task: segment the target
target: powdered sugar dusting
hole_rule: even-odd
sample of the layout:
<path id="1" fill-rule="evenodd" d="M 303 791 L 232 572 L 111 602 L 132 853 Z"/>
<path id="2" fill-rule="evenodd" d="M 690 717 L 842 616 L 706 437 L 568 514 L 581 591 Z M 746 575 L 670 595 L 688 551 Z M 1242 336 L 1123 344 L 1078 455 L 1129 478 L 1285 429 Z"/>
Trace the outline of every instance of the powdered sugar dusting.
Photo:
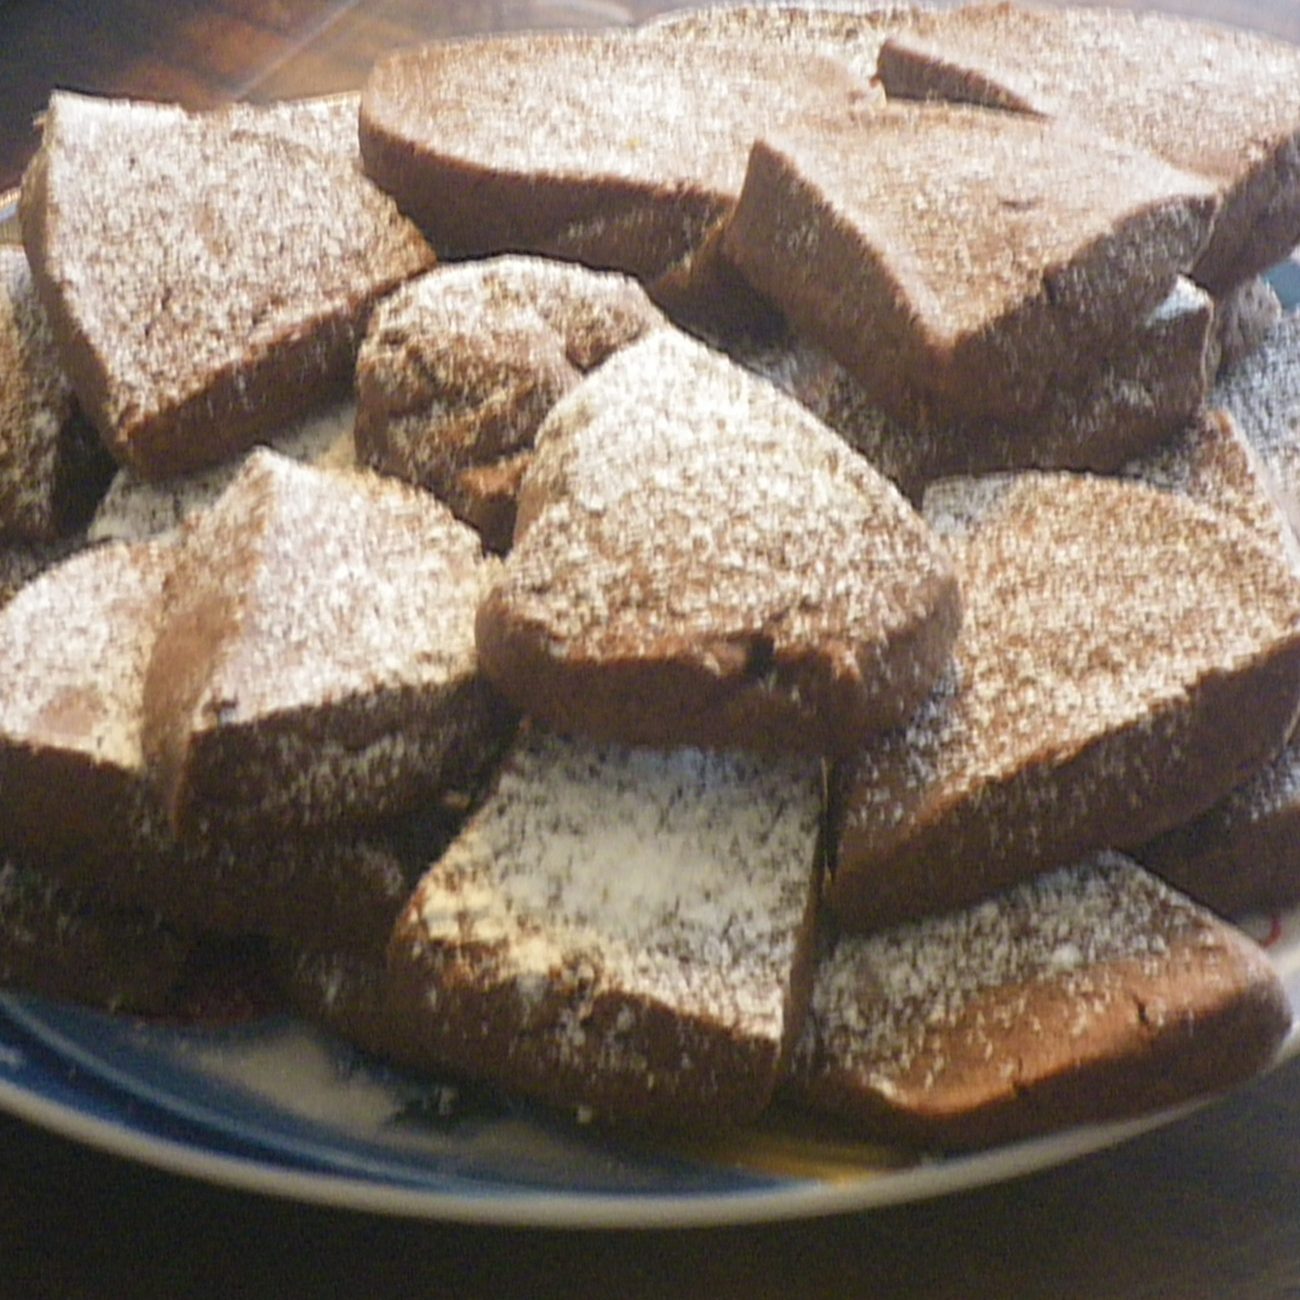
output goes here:
<path id="1" fill-rule="evenodd" d="M 533 1021 L 553 998 L 578 1009 L 572 976 L 581 970 L 582 997 L 609 993 L 629 1008 L 610 1036 L 634 1050 L 638 1020 L 645 1005 L 667 1008 L 675 1016 L 706 1021 L 721 1035 L 753 1035 L 780 1043 L 796 948 L 810 901 L 821 807 L 821 767 L 814 761 L 599 747 L 534 732 L 527 735 L 504 768 L 492 796 L 418 888 L 415 904 L 419 944 L 433 964 L 469 962 L 485 998 L 501 988 L 512 991 L 519 1031 L 537 1034 L 536 1051 L 583 1057 L 594 1048 L 580 1034 Z"/>
<path id="2" fill-rule="evenodd" d="M 964 683 L 952 712 L 933 702 L 909 735 L 946 770 L 993 777 L 1033 752 L 1069 751 L 1082 738 L 1152 715 L 1164 701 L 1178 697 L 1205 672 L 1234 670 L 1300 633 L 1300 592 L 1284 560 L 1205 508 L 1139 486 L 1081 476 L 1025 474 L 997 484 L 971 479 L 965 521 L 979 520 L 956 552 L 968 612 L 955 655 L 955 677 Z M 961 747 L 935 749 L 933 728 L 942 714 L 949 746 L 961 736 Z"/>
<path id="3" fill-rule="evenodd" d="M 1128 996 L 1123 966 L 1134 962 L 1151 976 L 1169 967 L 1169 951 L 1178 944 L 1201 948 L 1206 967 L 1224 959 L 1214 949 L 1225 944 L 1213 918 L 1124 858 L 1105 852 L 1078 866 L 1045 875 L 969 909 L 903 926 L 869 938 L 841 936 L 819 964 L 807 1026 L 795 1054 L 794 1079 L 800 1089 L 815 1088 L 823 1075 L 847 1076 L 854 1087 L 906 1105 L 932 1089 L 961 1085 L 960 1073 L 974 1060 L 994 1078 L 1014 1079 L 1019 1074 L 1020 1041 L 1042 1031 L 1026 1009 L 1049 988 L 1075 1008 L 1067 1039 L 1057 1048 L 1066 1060 L 1084 1055 L 1079 1044 L 1102 1025 L 1109 1007 Z"/>

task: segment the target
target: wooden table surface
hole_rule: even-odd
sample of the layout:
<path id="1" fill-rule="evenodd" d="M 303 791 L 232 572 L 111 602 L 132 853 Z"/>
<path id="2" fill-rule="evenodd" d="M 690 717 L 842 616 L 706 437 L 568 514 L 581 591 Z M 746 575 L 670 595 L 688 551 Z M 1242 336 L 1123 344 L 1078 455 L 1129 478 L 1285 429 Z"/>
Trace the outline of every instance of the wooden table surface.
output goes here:
<path id="1" fill-rule="evenodd" d="M 1183 1121 L 1115 1149 L 1032 1177 L 934 1201 L 860 1214 L 753 1227 L 665 1232 L 520 1231 L 407 1221 L 295 1204 L 187 1181 L 87 1149 L 0 1115 L 0 1296 L 586 1296 L 648 1296 L 1275 1297 L 1300 1295 L 1300 1061 Z M 148 0 L 6 0 L 0 7 L 0 191 L 14 184 L 35 143 L 30 120 L 54 85 L 176 99 L 197 107 L 239 97 L 262 99 L 356 86 L 378 52 L 426 37 L 525 26 L 589 26 L 632 21 L 661 6 L 656 0 L 179 0 L 161 6 Z M 1165 0 L 1169 9 L 1257 28 L 1300 42 L 1300 0 Z"/>

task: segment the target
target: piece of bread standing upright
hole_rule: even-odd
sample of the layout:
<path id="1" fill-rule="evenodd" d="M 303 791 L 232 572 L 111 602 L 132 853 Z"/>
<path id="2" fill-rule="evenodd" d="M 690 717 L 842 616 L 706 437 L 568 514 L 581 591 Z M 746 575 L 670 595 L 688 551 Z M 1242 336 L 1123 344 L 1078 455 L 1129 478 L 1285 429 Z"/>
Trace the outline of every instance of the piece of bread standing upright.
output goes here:
<path id="1" fill-rule="evenodd" d="M 25 175 L 20 205 L 24 244 L 65 367 L 82 407 L 115 457 L 147 477 L 163 477 L 211 464 L 251 445 L 260 435 L 346 392 L 371 305 L 381 294 L 434 262 L 432 251 L 419 233 L 359 171 L 355 146 L 338 129 L 345 111 L 329 100 L 324 114 L 316 105 L 189 114 L 174 106 L 104 100 L 56 92 L 45 115 L 42 146 Z"/>
<path id="2" fill-rule="evenodd" d="M 513 714 L 480 674 L 474 644 L 474 611 L 497 571 L 473 532 L 427 492 L 369 472 L 317 469 L 259 449 L 214 505 L 185 523 L 163 589 L 163 610 L 144 681 L 142 742 L 170 821 L 180 835 L 208 825 L 240 838 L 380 818 L 459 788 L 491 763 L 513 724 Z"/>

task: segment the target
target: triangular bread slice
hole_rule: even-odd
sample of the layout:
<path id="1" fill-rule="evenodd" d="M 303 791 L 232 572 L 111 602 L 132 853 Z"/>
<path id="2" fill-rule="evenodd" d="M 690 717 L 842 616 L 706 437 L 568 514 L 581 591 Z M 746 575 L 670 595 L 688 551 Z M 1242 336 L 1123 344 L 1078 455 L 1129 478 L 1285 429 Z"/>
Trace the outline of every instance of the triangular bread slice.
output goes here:
<path id="1" fill-rule="evenodd" d="M 439 817 L 290 839 L 278 836 L 256 844 L 227 842 L 205 825 L 184 841 L 173 835 L 156 794 L 142 743 L 144 681 L 162 611 L 163 584 L 172 560 L 170 546 L 154 541 L 144 544 L 106 543 L 69 558 L 30 583 L 0 613 L 0 842 L 0 850 L 108 907 L 144 907 L 176 923 L 220 932 L 261 934 L 352 951 L 379 952 L 416 878 L 410 863 L 446 838 Z"/>
<path id="2" fill-rule="evenodd" d="M 1012 419 L 1033 415 L 1052 388 L 1097 371 L 1113 344 L 1132 335 L 1170 293 L 1178 275 L 1194 262 L 1212 227 L 1216 201 L 1209 183 L 1080 126 L 963 106 L 893 103 L 873 112 L 755 141 L 741 198 L 722 235 L 722 251 L 757 289 L 778 303 L 798 329 L 830 350 L 888 413 L 907 422 L 920 394 L 936 420 L 988 416 Z"/>
<path id="3" fill-rule="evenodd" d="M 1212 237 L 1193 270 L 1194 278 L 1219 294 L 1285 257 L 1300 237 L 1300 49 L 1267 36 L 1159 13 L 1126 13 L 1091 7 L 1038 8 L 998 3 L 965 5 L 950 12 L 929 12 L 882 45 L 877 71 L 888 96 L 945 98 L 1088 122 L 1118 140 L 1126 140 L 1176 166 L 1206 177 L 1223 201 Z"/>
<path id="4" fill-rule="evenodd" d="M 813 1108 L 841 1116 L 873 1138 L 929 1148 L 978 1148 L 1087 1123 L 1137 1115 L 1230 1087 L 1267 1068 L 1288 1031 L 1292 1013 L 1278 976 L 1255 943 L 1117 854 L 1106 853 L 1027 882 L 976 906 L 863 937 L 844 935 L 827 944 L 817 967 L 807 1023 L 792 1063 L 790 1092 Z"/>
<path id="5" fill-rule="evenodd" d="M 839 774 L 839 843 L 829 898 L 846 926 L 866 930 L 965 905 L 1030 875 L 1106 847 L 1131 847 L 1205 810 L 1282 750 L 1300 707 L 1300 584 L 1286 555 L 1231 518 L 1182 497 L 1132 482 L 1079 475 L 1031 473 L 946 482 L 927 492 L 925 513 L 951 543 L 967 609 L 950 672 L 909 725 L 864 747 Z"/>
<path id="6" fill-rule="evenodd" d="M 873 96 L 865 82 L 834 61 L 743 45 L 719 52 L 684 42 L 642 41 L 629 34 L 530 34 L 440 43 L 391 55 L 375 64 L 363 93 L 359 134 L 366 170 L 423 228 L 443 255 L 541 251 L 651 280 L 694 248 L 739 194 L 749 142 L 760 132 L 821 115 L 840 113 Z"/>
<path id="7" fill-rule="evenodd" d="M 241 835 L 303 828 L 398 813 L 471 779 L 491 758 L 510 724 L 509 711 L 479 673 L 474 644 L 474 611 L 496 572 L 475 535 L 427 492 L 365 472 L 316 469 L 258 449 L 214 506 L 185 525 L 164 587 L 164 612 L 145 677 L 143 744 L 170 819 L 181 835 L 207 823 Z"/>
<path id="8" fill-rule="evenodd" d="M 25 176 L 20 208 L 26 250 L 66 368 L 83 409 L 117 459 L 149 477 L 167 476 L 217 462 L 346 388 L 371 304 L 386 290 L 433 263 L 433 253 L 415 229 L 359 171 L 355 145 L 339 149 L 338 108 L 233 109 L 194 116 L 173 107 L 57 93 L 45 114 L 42 146 Z"/>
<path id="9" fill-rule="evenodd" d="M 628 277 L 530 257 L 504 257 L 437 268 L 393 293 L 376 311 L 358 357 L 356 446 L 361 463 L 432 490 L 457 516 L 476 527 L 488 548 L 502 553 L 511 545 L 515 515 L 513 493 L 489 491 L 495 477 L 517 486 L 526 468 L 537 428 L 558 399 L 611 354 L 666 322 L 637 283 Z"/>
<path id="10" fill-rule="evenodd" d="M 567 741 L 531 727 L 523 735 L 482 807 L 422 881 L 396 928 L 390 952 L 393 1003 L 408 1028 L 401 1048 L 409 1061 L 459 1070 L 555 1104 L 613 1120 L 639 1120 L 680 1127 L 742 1124 L 762 1111 L 778 1083 L 806 1005 L 818 884 L 822 783 L 817 760 L 636 749 Z"/>
<path id="11" fill-rule="evenodd" d="M 478 614 L 477 639 L 484 672 L 521 708 L 560 730 L 628 743 L 839 752 L 857 743 L 866 732 L 898 723 L 923 698 L 947 660 L 959 617 L 959 596 L 947 558 L 929 530 L 896 490 L 797 403 L 720 355 L 672 330 L 660 330 L 614 356 L 556 406 L 538 434 L 537 451 L 521 492 L 515 546 Z"/>

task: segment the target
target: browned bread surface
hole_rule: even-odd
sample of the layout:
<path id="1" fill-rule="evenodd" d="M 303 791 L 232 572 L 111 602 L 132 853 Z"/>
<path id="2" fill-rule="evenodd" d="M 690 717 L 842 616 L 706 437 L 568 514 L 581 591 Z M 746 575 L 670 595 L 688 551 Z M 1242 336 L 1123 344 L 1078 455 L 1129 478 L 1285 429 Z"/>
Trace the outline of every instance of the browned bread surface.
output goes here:
<path id="1" fill-rule="evenodd" d="M 373 468 L 431 489 L 462 519 L 478 527 L 486 546 L 497 552 L 508 550 L 514 530 L 513 496 L 525 470 L 536 430 L 555 402 L 587 372 L 664 320 L 636 283 L 624 276 L 526 257 L 503 257 L 477 263 L 442 266 L 398 290 L 377 309 L 357 361 L 357 444 L 359 460 Z"/>
<path id="2" fill-rule="evenodd" d="M 401 1046 L 411 1061 L 463 1071 L 567 1108 L 588 1108 L 604 1119 L 648 1121 L 681 1127 L 741 1123 L 756 1116 L 772 1095 L 802 1017 L 812 954 L 822 800 L 817 761 L 601 746 L 563 740 L 530 728 L 507 761 L 483 806 L 423 880 L 395 932 L 389 958 L 395 1011 L 408 1026 Z"/>
<path id="3" fill-rule="evenodd" d="M 509 712 L 479 673 L 474 644 L 474 612 L 495 571 L 475 536 L 427 492 L 366 472 L 315 469 L 259 449 L 215 505 L 186 524 L 164 590 L 165 613 L 152 649 L 144 690 L 144 745 L 172 824 L 184 835 L 206 823 L 244 835 L 383 817 L 462 784 L 489 763 L 511 724 Z"/>
<path id="4" fill-rule="evenodd" d="M 1116 139 L 1128 141 L 1176 166 L 1206 176 L 1223 200 L 1211 240 L 1196 264 L 1194 278 L 1219 294 L 1282 259 L 1300 240 L 1300 52 L 1292 45 L 1260 35 L 1158 13 L 1125 13 L 1093 7 L 1037 8 L 1003 4 L 977 4 L 927 15 L 883 44 L 877 70 L 888 95 L 944 97 L 1090 122 Z"/>
<path id="5" fill-rule="evenodd" d="M 871 94 L 864 82 L 833 61 L 738 45 L 720 60 L 717 50 L 682 42 L 639 41 L 630 35 L 525 35 L 446 42 L 392 55 L 375 65 L 362 97 L 360 139 L 367 172 L 415 219 L 444 255 L 545 251 L 650 280 L 681 259 L 734 200 L 743 179 L 745 155 L 755 134 L 814 116 L 842 112 Z"/>
<path id="6" fill-rule="evenodd" d="M 946 556 L 922 522 L 891 486 L 798 404 L 719 355 L 675 331 L 661 330 L 613 357 L 557 406 L 545 422 L 521 496 L 515 546 L 477 617 L 477 638 L 484 671 L 520 708 L 561 730 L 632 743 L 839 752 L 871 730 L 896 724 L 920 701 L 947 660 L 959 616 L 959 597 Z"/>
<path id="7" fill-rule="evenodd" d="M 0 244 L 0 538 L 49 543 L 86 520 L 107 483 L 112 466 L 93 434 L 77 414 L 73 393 L 59 362 L 52 334 L 38 299 L 23 249 Z"/>
<path id="8" fill-rule="evenodd" d="M 949 539 L 967 607 L 951 670 L 909 725 L 866 746 L 842 767 L 839 780 L 839 845 L 829 898 L 847 927 L 871 930 L 974 901 L 1037 871 L 1059 866 L 1101 847 L 1134 845 L 1203 811 L 1277 754 L 1288 737 L 1300 700 L 1300 589 L 1288 557 L 1234 520 L 1179 496 L 1126 481 L 1030 472 L 991 480 L 950 481 L 927 492 L 926 515 Z"/>
<path id="9" fill-rule="evenodd" d="M 821 956 L 806 1029 L 793 1057 L 792 1090 L 809 1104 L 846 1118 L 875 1138 L 936 1148 L 978 1148 L 1078 1124 L 1139 1114 L 1230 1087 L 1267 1067 L 1292 1021 L 1286 994 L 1266 957 L 1250 940 L 1114 853 L 1024 883 L 977 906 L 866 937 L 843 936 Z"/>
<path id="10" fill-rule="evenodd" d="M 1215 202 L 1208 183 L 1082 127 L 970 107 L 896 103 L 851 120 L 845 116 L 812 129 L 758 138 L 751 154 L 744 190 L 723 235 L 723 250 L 753 285 L 780 305 L 795 326 L 831 351 L 887 412 L 907 422 L 921 394 L 934 420 L 989 416 L 1012 419 L 1033 415 L 1052 388 L 1097 371 L 1116 340 L 1129 337 L 1171 292 L 1178 274 L 1193 262 L 1210 231 Z"/>
<path id="11" fill-rule="evenodd" d="M 148 477 L 166 476 L 213 463 L 346 388 L 370 307 L 381 293 L 432 263 L 432 253 L 418 233 L 358 171 L 355 144 L 339 146 L 335 108 L 322 120 L 312 103 L 299 110 L 306 122 L 293 128 L 295 109 L 243 109 L 193 116 L 171 106 L 93 99 L 61 93 L 54 96 L 44 120 L 43 145 L 25 177 L 20 211 L 28 256 L 67 371 L 82 406 L 115 456 Z"/>

